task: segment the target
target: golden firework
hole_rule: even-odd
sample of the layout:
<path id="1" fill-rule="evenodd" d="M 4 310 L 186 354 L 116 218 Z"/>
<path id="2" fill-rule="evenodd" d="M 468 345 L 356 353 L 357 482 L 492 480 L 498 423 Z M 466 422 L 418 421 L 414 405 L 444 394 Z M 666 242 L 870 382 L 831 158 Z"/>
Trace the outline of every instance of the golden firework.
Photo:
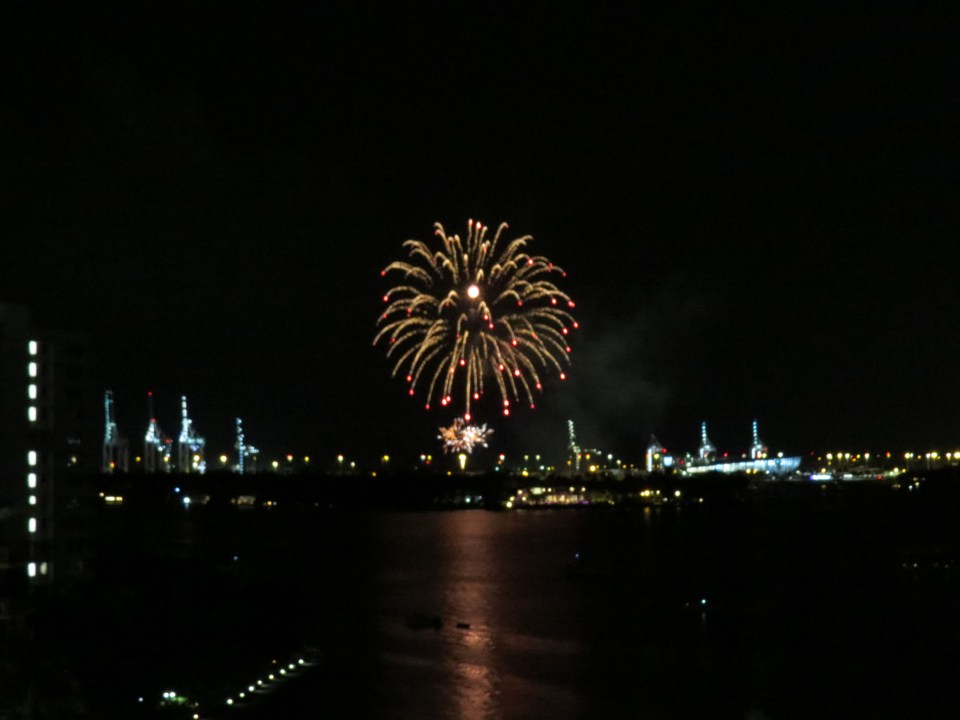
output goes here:
<path id="1" fill-rule="evenodd" d="M 534 407 L 534 390 L 542 390 L 541 373 L 553 369 L 565 380 L 564 367 L 569 364 L 568 333 L 579 326 L 569 311 L 575 303 L 550 280 L 551 274 L 567 275 L 545 257 L 527 253 L 526 248 L 532 237 L 528 235 L 507 241 L 501 238 L 508 225 L 503 222 L 489 239 L 489 226 L 470 220 L 465 242 L 457 235 L 447 235 L 439 222 L 434 225 L 440 248 L 434 251 L 423 241 L 412 239 L 404 243 L 409 259 L 390 263 L 380 275 L 396 274 L 399 281 L 382 296 L 387 307 L 380 317 L 374 343 L 389 341 L 387 356 L 394 361 L 393 376 L 404 373 L 412 396 L 425 386 L 427 409 L 434 400 L 447 407 L 457 395 L 463 398 L 464 417 L 469 423 L 471 402 L 479 400 L 490 385 L 498 390 L 504 414 L 509 415 L 511 401 L 525 400 Z"/>

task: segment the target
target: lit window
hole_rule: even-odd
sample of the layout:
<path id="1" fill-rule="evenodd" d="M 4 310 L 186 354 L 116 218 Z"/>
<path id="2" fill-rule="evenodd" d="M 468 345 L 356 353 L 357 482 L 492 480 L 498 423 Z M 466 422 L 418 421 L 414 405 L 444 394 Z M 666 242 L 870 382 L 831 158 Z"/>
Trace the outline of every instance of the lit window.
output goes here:
<path id="1" fill-rule="evenodd" d="M 35 562 L 30 562 L 27 566 L 27 571 L 28 577 L 36 577 L 37 573 L 37 566 Z"/>
<path id="2" fill-rule="evenodd" d="M 28 365 L 28 373 L 29 377 L 34 378 L 38 376 L 38 366 L 36 362 L 30 362 Z"/>
<path id="3" fill-rule="evenodd" d="M 37 452 L 33 450 L 28 452 L 28 465 L 32 467 L 37 465 Z"/>
<path id="4" fill-rule="evenodd" d="M 32 400 L 36 400 L 38 396 L 38 392 L 36 384 L 31 383 L 28 387 L 28 397 Z"/>
<path id="5" fill-rule="evenodd" d="M 36 533 L 37 529 L 37 518 L 31 517 L 28 521 L 28 531 L 31 533 Z"/>
<path id="6" fill-rule="evenodd" d="M 28 341 L 28 351 L 31 356 L 36 356 L 38 353 L 38 342 L 34 340 Z"/>
<path id="7" fill-rule="evenodd" d="M 37 422 L 37 408 L 34 406 L 28 406 L 28 420 L 31 422 Z"/>
<path id="8" fill-rule="evenodd" d="M 37 487 L 37 473 L 28 473 L 27 479 L 28 487 L 32 489 Z"/>
<path id="9" fill-rule="evenodd" d="M 34 495 L 30 495 L 28 499 L 29 506 L 30 505 L 36 505 L 37 503 L 37 497 Z"/>
<path id="10" fill-rule="evenodd" d="M 40 563 L 40 568 L 39 566 L 40 574 L 43 575 L 47 575 L 48 573 L 48 563 L 44 561 Z"/>

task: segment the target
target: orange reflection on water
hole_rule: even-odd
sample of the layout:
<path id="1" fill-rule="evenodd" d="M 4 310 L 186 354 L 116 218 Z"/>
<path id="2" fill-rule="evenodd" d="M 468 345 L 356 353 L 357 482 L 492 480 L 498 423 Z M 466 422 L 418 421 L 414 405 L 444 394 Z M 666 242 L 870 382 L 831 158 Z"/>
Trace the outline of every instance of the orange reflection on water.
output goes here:
<path id="1" fill-rule="evenodd" d="M 443 520 L 447 582 L 444 600 L 445 614 L 450 620 L 452 634 L 444 648 L 444 662 L 455 674 L 455 694 L 459 717 L 465 720 L 475 720 L 502 716 L 502 710 L 499 700 L 500 677 L 497 668 L 492 626 L 495 616 L 496 595 L 500 591 L 499 574 L 494 550 L 491 545 L 493 514 L 479 511 L 448 513 Z"/>

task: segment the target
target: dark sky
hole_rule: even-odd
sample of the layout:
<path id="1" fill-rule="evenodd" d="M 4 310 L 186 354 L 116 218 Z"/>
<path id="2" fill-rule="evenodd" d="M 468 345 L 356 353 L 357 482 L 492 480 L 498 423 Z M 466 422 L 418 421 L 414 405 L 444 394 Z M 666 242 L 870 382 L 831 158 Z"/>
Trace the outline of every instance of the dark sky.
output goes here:
<path id="1" fill-rule="evenodd" d="M 144 5 L 12 2 L 4 10 L 17 38 L 8 49 L 1 104 L 2 299 L 30 304 L 45 324 L 89 330 L 99 354 L 98 387 L 116 391 L 121 431 L 139 439 L 146 421 L 145 391 L 157 391 L 161 424 L 176 429 L 178 395 L 190 395 L 194 420 L 215 446 L 227 448 L 235 415 L 244 416 L 249 440 L 272 451 L 321 455 L 434 452 L 436 426 L 450 419 L 409 399 L 371 338 L 384 287 L 379 273 L 409 237 L 429 238 L 434 220 L 461 232 L 469 216 L 535 236 L 535 249 L 564 267 L 581 323 L 568 382 L 550 382 L 537 409 L 494 418 L 496 450 L 560 452 L 570 417 L 582 442 L 637 459 L 651 431 L 675 451 L 693 450 L 701 419 L 722 451 L 743 452 L 754 416 L 774 450 L 920 449 L 960 444 L 957 263 L 960 58 L 951 3 L 892 11 L 873 3 L 833 3 L 815 15 L 802 3 L 707 4 L 657 3 L 631 10 L 451 6 L 424 12 L 372 3 L 190 3 Z"/>

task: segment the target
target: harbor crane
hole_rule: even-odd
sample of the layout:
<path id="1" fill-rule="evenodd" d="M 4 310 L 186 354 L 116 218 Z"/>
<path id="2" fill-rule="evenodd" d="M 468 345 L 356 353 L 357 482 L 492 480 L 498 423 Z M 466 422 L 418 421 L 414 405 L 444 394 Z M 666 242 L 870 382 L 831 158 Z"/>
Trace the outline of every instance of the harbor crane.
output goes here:
<path id="1" fill-rule="evenodd" d="M 105 417 L 105 431 L 102 452 L 102 472 L 110 474 L 116 471 L 128 472 L 128 441 L 120 436 L 114 416 L 114 402 L 112 390 L 107 390 L 104 397 Z"/>

